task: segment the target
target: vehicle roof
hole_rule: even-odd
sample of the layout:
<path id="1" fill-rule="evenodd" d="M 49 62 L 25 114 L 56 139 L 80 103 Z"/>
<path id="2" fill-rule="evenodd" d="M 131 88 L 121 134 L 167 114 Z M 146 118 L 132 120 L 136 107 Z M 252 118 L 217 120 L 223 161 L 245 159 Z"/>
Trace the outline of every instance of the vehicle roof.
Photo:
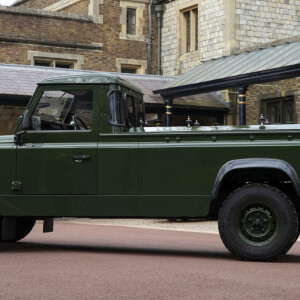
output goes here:
<path id="1" fill-rule="evenodd" d="M 129 88 L 141 94 L 142 94 L 142 90 L 130 82 L 116 75 L 115 75 L 108 73 L 92 73 L 94 74 L 89 74 L 71 75 L 55 77 L 47 78 L 43 79 L 39 84 L 119 84 Z"/>

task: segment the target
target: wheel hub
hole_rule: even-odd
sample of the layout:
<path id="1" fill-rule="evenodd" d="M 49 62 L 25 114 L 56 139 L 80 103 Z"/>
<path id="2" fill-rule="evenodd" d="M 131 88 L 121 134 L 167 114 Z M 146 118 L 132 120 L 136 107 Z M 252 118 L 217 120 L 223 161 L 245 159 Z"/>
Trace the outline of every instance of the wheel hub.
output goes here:
<path id="1" fill-rule="evenodd" d="M 256 203 L 247 205 L 240 213 L 237 220 L 238 232 L 241 238 L 247 243 L 254 246 L 261 246 L 265 245 L 269 243 L 277 236 L 279 223 L 276 214 L 270 208 L 265 205 L 261 203 Z"/>

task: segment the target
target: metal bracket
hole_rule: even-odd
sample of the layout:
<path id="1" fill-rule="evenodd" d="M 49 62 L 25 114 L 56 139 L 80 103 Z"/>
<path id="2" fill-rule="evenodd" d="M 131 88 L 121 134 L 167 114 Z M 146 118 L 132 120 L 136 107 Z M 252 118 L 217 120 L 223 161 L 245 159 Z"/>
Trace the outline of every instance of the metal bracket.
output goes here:
<path id="1" fill-rule="evenodd" d="M 52 232 L 53 232 L 54 224 L 54 219 L 52 218 L 46 218 L 45 220 L 44 218 L 43 225 L 43 233 Z"/>
<path id="2" fill-rule="evenodd" d="M 22 185 L 21 181 L 13 181 L 12 184 L 12 190 L 14 191 L 18 191 L 22 190 Z"/>
<path id="3" fill-rule="evenodd" d="M 23 144 L 22 143 L 24 142 L 24 138 L 23 137 L 26 132 L 24 131 L 20 131 L 22 132 L 18 132 L 15 134 L 14 141 L 17 145 Z"/>

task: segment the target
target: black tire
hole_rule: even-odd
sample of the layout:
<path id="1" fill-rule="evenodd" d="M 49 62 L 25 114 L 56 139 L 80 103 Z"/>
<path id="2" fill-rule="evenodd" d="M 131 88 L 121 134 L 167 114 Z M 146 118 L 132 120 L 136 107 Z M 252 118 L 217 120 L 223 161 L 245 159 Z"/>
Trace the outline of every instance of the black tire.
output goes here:
<path id="1" fill-rule="evenodd" d="M 225 200 L 220 210 L 218 223 L 220 235 L 223 242 L 227 249 L 235 256 L 243 260 L 262 261 L 272 261 L 277 259 L 288 252 L 288 251 L 295 242 L 298 231 L 298 219 L 297 214 L 293 205 L 286 195 L 274 187 L 263 184 L 250 184 L 237 189 Z"/>
<path id="2" fill-rule="evenodd" d="M 2 236 L 0 233 L 0 242 L 15 242 L 22 239 L 28 235 L 30 233 L 36 222 L 36 220 L 31 218 L 25 217 L 17 217 L 16 236 L 15 238 L 7 240 L 2 241 Z M 0 218 L 1 224 L 2 224 L 2 220 L 5 218 L 3 217 Z M 0 232 L 2 232 L 2 225 L 1 226 L 1 230 Z"/>
<path id="3" fill-rule="evenodd" d="M 298 228 L 294 243 L 298 240 L 300 233 L 300 217 L 298 214 Z"/>

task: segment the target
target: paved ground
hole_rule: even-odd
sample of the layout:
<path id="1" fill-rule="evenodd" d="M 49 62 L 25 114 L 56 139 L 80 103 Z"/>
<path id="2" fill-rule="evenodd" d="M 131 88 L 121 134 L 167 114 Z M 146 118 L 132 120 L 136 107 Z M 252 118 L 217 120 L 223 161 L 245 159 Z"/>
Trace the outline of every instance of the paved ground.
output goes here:
<path id="1" fill-rule="evenodd" d="M 63 220 L 73 223 L 91 225 L 100 225 L 119 226 L 132 227 L 154 229 L 166 230 L 185 231 L 203 233 L 219 234 L 217 221 L 207 221 L 196 219 L 187 221 L 183 221 L 179 219 L 176 221 L 169 221 L 165 219 L 92 219 L 84 218 L 80 219 L 76 218 L 64 218 Z M 300 236 L 297 240 L 300 241 Z"/>
<path id="2" fill-rule="evenodd" d="M 154 229 L 183 231 L 209 233 L 218 234 L 218 226 L 216 221 L 202 221 L 198 219 L 186 221 L 179 220 L 175 221 L 169 221 L 165 219 L 103 219 L 73 218 L 75 219 L 67 218 L 62 219 L 74 223 L 92 225 L 98 225 L 121 226 Z"/>
<path id="3" fill-rule="evenodd" d="M 56 222 L 54 233 L 42 234 L 42 224 L 38 223 L 30 235 L 20 242 L 12 244 L 2 243 L 0 249 L 1 256 L 0 279 L 1 299 L 73 299 L 215 299 L 300 299 L 299 275 L 300 271 L 300 242 L 296 243 L 288 254 L 277 263 L 258 263 L 237 261 L 228 253 L 217 234 L 188 232 L 103 225 L 95 226 L 65 222 Z"/>

